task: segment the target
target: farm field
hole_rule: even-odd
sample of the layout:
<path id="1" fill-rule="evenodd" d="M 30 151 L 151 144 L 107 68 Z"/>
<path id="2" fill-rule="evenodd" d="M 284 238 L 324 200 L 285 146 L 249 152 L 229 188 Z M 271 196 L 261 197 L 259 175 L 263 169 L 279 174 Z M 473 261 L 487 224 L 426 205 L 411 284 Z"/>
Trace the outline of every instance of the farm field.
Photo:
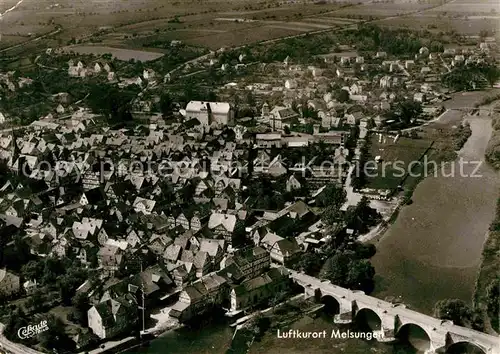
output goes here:
<path id="1" fill-rule="evenodd" d="M 13 6 L 17 3 L 17 0 L 5 0 L 0 3 L 0 13 L 2 13 Z"/>
<path id="2" fill-rule="evenodd" d="M 30 38 L 24 37 L 26 36 L 6 35 L 2 35 L 2 37 L 0 43 L 0 48 L 1 50 L 2 46 L 9 46 L 18 44 L 24 42 Z"/>
<path id="3" fill-rule="evenodd" d="M 493 33 L 497 31 L 500 25 L 500 7 L 498 1 L 494 0 L 454 0 L 441 6 L 430 9 L 422 13 L 415 14 L 407 17 L 393 18 L 379 21 L 378 23 L 385 26 L 396 27 L 406 27 L 412 29 L 424 29 L 444 31 L 449 31 L 453 30 L 459 33 L 467 35 L 476 35 L 483 30 Z"/>
<path id="4" fill-rule="evenodd" d="M 207 36 L 200 36 L 187 39 L 186 42 L 188 44 L 208 47 L 211 49 L 217 49 L 223 47 L 227 47 L 248 44 L 264 40 L 266 40 L 293 35 L 302 32 L 307 32 L 307 29 L 300 29 L 291 25 L 287 26 L 276 26 L 271 25 L 267 26 L 260 26 L 245 30 L 230 32 L 219 33 Z"/>
<path id="5" fill-rule="evenodd" d="M 450 13 L 467 14 L 471 15 L 476 14 L 482 15 L 487 14 L 493 14 L 500 11 L 499 5 L 498 1 L 494 0 L 456 0 L 439 7 L 432 10 L 429 12 L 443 12 Z"/>
<path id="6" fill-rule="evenodd" d="M 292 20 L 300 18 L 304 18 L 314 16 L 320 16 L 331 13 L 344 7 L 351 7 L 347 5 L 342 5 L 331 3 L 333 4 L 309 5 L 303 5 L 299 4 L 289 5 L 285 7 L 279 7 L 248 12 L 244 11 L 239 13 L 237 12 L 224 13 L 224 12 L 217 14 L 221 17 L 238 18 L 242 18 L 254 20 L 264 20 L 268 19 L 287 20 Z"/>
<path id="7" fill-rule="evenodd" d="M 162 18 L 172 18 L 177 15 L 181 16 L 193 13 L 206 13 L 218 11 L 228 11 L 241 6 L 248 6 L 254 2 L 250 0 L 237 0 L 230 2 L 214 0 L 193 1 L 161 0 L 146 1 L 148 0 L 128 1 L 100 0 L 89 1 L 83 0 L 24 0 L 16 9 L 2 16 L 1 32 L 5 34 L 8 28 L 8 33 L 30 32 L 36 35 L 53 30 L 57 25 L 62 26 L 63 30 L 59 37 L 63 41 L 87 36 L 103 28 L 115 27 Z M 2 13 L 17 3 L 9 0 L 5 3 L 3 0 L 0 8 Z M 263 1 L 263 6 L 273 5 L 275 0 Z M 4 44 L 0 42 L 0 47 L 4 47 L 9 44 Z"/>
<path id="8" fill-rule="evenodd" d="M 2 36 L 11 36 L 30 37 L 36 34 L 42 34 L 48 32 L 52 29 L 48 26 L 45 26 L 41 24 L 37 25 L 23 26 L 19 26 L 12 28 L 5 26 L 2 27 Z"/>
<path id="9" fill-rule="evenodd" d="M 339 17 L 368 18 L 382 18 L 410 13 L 414 12 L 427 10 L 444 3 L 446 1 L 440 0 L 430 0 L 424 3 L 421 3 L 405 1 L 397 1 L 393 3 L 386 3 L 376 2 L 347 7 L 334 12 L 332 14 Z"/>
<path id="10" fill-rule="evenodd" d="M 211 12 L 200 14 L 191 14 L 174 19 L 168 18 L 152 20 L 115 27 L 112 32 L 98 37 L 101 44 L 130 48 L 146 47 L 154 43 L 153 47 L 158 47 L 157 43 L 165 42 L 173 40 L 181 40 L 190 45 L 202 46 L 211 49 L 217 49 L 224 47 L 241 45 L 314 31 L 332 28 L 342 25 L 347 25 L 357 22 L 346 19 L 329 18 L 327 14 L 341 6 L 334 4 L 307 6 L 296 4 L 285 7 L 278 7 L 256 10 L 238 12 L 234 11 Z"/>
<path id="11" fill-rule="evenodd" d="M 353 22 L 335 19 L 323 21 L 315 21 L 315 17 L 335 9 L 339 9 L 339 5 L 326 5 L 304 6 L 294 5 L 285 8 L 281 7 L 253 11 L 208 13 L 201 15 L 190 15 L 179 18 L 179 24 L 166 20 L 151 21 L 119 28 L 121 32 L 131 32 L 136 33 L 135 41 L 145 43 L 142 38 L 157 34 L 163 38 L 183 40 L 192 45 L 202 45 L 212 49 L 217 49 L 221 47 L 238 45 L 311 31 L 330 28 L 338 24 L 349 24 Z"/>
<path id="12" fill-rule="evenodd" d="M 397 188 L 400 183 L 405 172 L 412 167 L 411 162 L 418 161 L 431 145 L 432 141 L 425 139 L 414 139 L 402 137 L 395 141 L 394 137 L 381 134 L 375 134 L 371 137 L 369 154 L 372 161 L 375 157 L 380 156 L 381 162 L 377 164 L 377 171 L 373 170 L 367 178 L 368 182 L 367 187 L 379 189 L 392 189 Z M 411 171 L 416 172 L 416 167 Z"/>
<path id="13" fill-rule="evenodd" d="M 361 20 L 356 19 L 352 19 L 335 17 L 328 17 L 324 16 L 326 17 L 317 17 L 305 18 L 304 21 L 308 23 L 317 23 L 333 25 L 348 25 L 357 23 L 361 21 Z"/>
<path id="14" fill-rule="evenodd" d="M 102 44 L 128 48 L 157 47 L 164 47 L 156 44 L 166 43 L 173 40 L 180 40 L 190 45 L 201 46 L 211 49 L 240 45 L 313 31 L 326 29 L 335 27 L 334 25 L 314 24 L 303 22 L 298 22 L 290 23 L 279 21 L 267 21 L 245 22 L 236 23 L 232 22 L 226 23 L 219 21 L 210 27 L 188 28 L 181 28 L 155 33 L 148 32 L 140 35 L 132 36 L 123 32 L 106 35 L 102 37 Z"/>
<path id="15" fill-rule="evenodd" d="M 187 43 L 191 40 L 195 38 L 209 37 L 219 33 L 224 33 L 227 31 L 212 29 L 205 29 L 201 28 L 199 29 L 182 29 L 170 31 L 156 35 L 147 36 L 138 38 L 132 38 L 125 40 L 119 39 L 115 40 L 118 45 L 122 45 L 125 47 L 158 47 L 153 44 L 155 43 L 167 43 L 173 40 L 180 40 Z"/>
<path id="16" fill-rule="evenodd" d="M 485 30 L 491 33 L 499 29 L 500 18 L 459 18 L 441 17 L 439 18 L 432 16 L 427 15 L 421 15 L 407 16 L 396 18 L 384 19 L 374 22 L 378 25 L 391 28 L 406 28 L 416 30 L 430 30 L 447 32 L 448 31 L 454 31 L 466 35 L 477 35 L 480 31 Z"/>
<path id="17" fill-rule="evenodd" d="M 2 33 L 8 28 L 9 33 L 26 32 L 36 33 L 47 32 L 58 25 L 63 27 L 63 40 L 74 38 L 84 37 L 103 28 L 114 28 L 128 25 L 139 24 L 137 30 L 153 30 L 158 27 L 148 21 L 163 19 L 167 21 L 179 16 L 186 25 L 197 26 L 189 22 L 203 21 L 207 23 L 213 18 L 218 17 L 217 12 L 224 14 L 247 14 L 258 19 L 280 19 L 301 17 L 339 9 L 340 5 L 334 4 L 282 4 L 277 0 L 268 0 L 257 3 L 251 0 L 237 0 L 229 2 L 220 0 L 186 1 L 169 0 L 137 1 L 128 1 L 96 0 L 91 2 L 82 0 L 62 0 L 58 2 L 54 0 L 24 0 L 16 9 L 4 15 L 2 19 Z M 2 12 L 16 4 L 10 0 L 6 3 L 2 2 Z M 193 16 L 198 16 L 198 18 L 189 18 Z M 42 27 L 51 27 L 48 30 Z"/>
<path id="18" fill-rule="evenodd" d="M 68 52 L 72 51 L 76 53 L 84 54 L 88 54 L 101 55 L 109 53 L 114 57 L 120 60 L 127 61 L 131 59 L 144 62 L 155 60 L 163 56 L 165 54 L 149 51 L 143 51 L 109 47 L 103 46 L 79 45 L 71 46 L 63 47 L 63 50 Z"/>
<path id="19" fill-rule="evenodd" d="M 237 0 L 229 2 L 221 0 L 145 0 L 131 1 L 95 0 L 91 2 L 83 0 L 24 0 L 16 9 L 3 16 L 1 31 L 5 38 L 0 43 L 0 49 L 24 42 L 33 37 L 53 31 L 57 26 L 63 29 L 56 37 L 37 42 L 38 48 L 63 46 L 75 40 L 82 43 L 90 41 L 101 45 L 133 49 L 142 48 L 152 41 L 182 40 L 189 44 L 213 49 L 244 44 L 352 24 L 367 19 L 379 18 L 378 24 L 391 27 L 405 27 L 417 29 L 455 30 L 460 33 L 475 34 L 484 29 L 492 31 L 498 27 L 497 15 L 490 12 L 495 0 L 454 0 L 446 4 L 447 0 L 428 0 L 424 1 L 398 0 L 392 3 L 353 0 L 321 3 L 310 1 L 287 3 L 277 0 L 266 0 L 258 2 L 251 0 Z M 465 20 L 442 16 L 446 12 L 455 16 L 477 16 Z M 9 0 L 0 6 L 3 12 L 18 1 Z M 405 14 L 409 16 L 398 17 Z"/>

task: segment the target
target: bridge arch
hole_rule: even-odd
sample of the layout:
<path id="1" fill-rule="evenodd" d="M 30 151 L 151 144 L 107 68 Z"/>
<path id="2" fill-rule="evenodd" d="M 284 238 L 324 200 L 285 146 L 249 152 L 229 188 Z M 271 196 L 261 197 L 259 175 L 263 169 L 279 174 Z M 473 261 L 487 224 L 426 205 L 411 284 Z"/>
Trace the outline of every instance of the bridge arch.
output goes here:
<path id="1" fill-rule="evenodd" d="M 378 331 L 382 329 L 382 320 L 380 316 L 373 310 L 369 308 L 362 308 L 357 310 L 355 314 L 355 323 L 358 328 L 362 330 Z"/>
<path id="2" fill-rule="evenodd" d="M 324 310 L 328 315 L 332 315 L 339 314 L 340 312 L 340 301 L 337 300 L 334 296 L 327 294 L 321 296 L 321 300 L 320 298 L 321 303 L 325 305 Z"/>
<path id="3" fill-rule="evenodd" d="M 431 339 L 429 334 L 425 330 L 425 329 L 418 325 L 413 323 L 406 323 L 397 329 L 396 336 L 397 339 L 410 345 L 419 351 L 424 352 L 431 348 Z"/>
<path id="4" fill-rule="evenodd" d="M 456 342 L 447 347 L 445 354 L 486 354 L 486 351 L 482 349 L 482 348 L 475 344 L 467 341 L 459 341 L 461 342 Z"/>

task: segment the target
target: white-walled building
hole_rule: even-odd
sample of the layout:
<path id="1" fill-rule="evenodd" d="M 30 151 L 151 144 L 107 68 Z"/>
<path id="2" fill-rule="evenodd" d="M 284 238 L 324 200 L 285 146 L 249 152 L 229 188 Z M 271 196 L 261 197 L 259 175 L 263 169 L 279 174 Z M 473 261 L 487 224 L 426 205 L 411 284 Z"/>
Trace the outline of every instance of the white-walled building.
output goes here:
<path id="1" fill-rule="evenodd" d="M 297 84 L 296 80 L 290 79 L 285 81 L 285 88 L 288 89 L 293 89 L 297 88 L 298 85 Z"/>
<path id="2" fill-rule="evenodd" d="M 214 122 L 220 124 L 226 125 L 232 123 L 234 117 L 234 113 L 229 103 L 223 102 L 214 102 L 194 101 L 190 101 L 186 107 L 186 119 L 197 119 L 204 125 L 209 125 Z"/>
<path id="3" fill-rule="evenodd" d="M 415 93 L 414 96 L 414 100 L 415 102 L 419 102 L 421 103 L 425 102 L 425 100 L 426 98 L 424 93 L 422 93 L 418 92 L 420 93 Z"/>

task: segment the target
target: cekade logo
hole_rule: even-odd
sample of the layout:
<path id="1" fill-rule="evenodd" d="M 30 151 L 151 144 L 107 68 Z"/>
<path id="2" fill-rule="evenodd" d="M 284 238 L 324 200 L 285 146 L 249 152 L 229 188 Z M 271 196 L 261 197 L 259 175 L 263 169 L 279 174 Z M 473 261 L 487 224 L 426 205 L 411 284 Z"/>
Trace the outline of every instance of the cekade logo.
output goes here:
<path id="1" fill-rule="evenodd" d="M 35 336 L 38 334 L 48 330 L 47 320 L 42 320 L 39 324 L 35 325 L 27 325 L 29 326 L 19 328 L 18 333 L 19 338 L 23 339 L 27 339 Z"/>

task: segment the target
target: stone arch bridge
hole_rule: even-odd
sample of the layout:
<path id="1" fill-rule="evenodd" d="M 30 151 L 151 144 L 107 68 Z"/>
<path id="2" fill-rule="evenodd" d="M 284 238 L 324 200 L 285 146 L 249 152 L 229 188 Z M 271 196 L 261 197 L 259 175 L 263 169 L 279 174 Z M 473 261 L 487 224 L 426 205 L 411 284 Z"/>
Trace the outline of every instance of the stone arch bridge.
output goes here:
<path id="1" fill-rule="evenodd" d="M 500 337 L 486 334 L 478 331 L 455 325 L 450 321 L 445 321 L 408 309 L 403 304 L 394 304 L 366 295 L 361 291 L 354 291 L 333 285 L 328 281 L 322 281 L 316 278 L 289 269 L 291 279 L 297 284 L 303 287 L 306 295 L 324 298 L 329 297 L 333 298 L 338 304 L 339 313 L 334 316 L 334 323 L 351 323 L 362 309 L 374 312 L 380 321 L 380 328 L 375 330 L 379 341 L 390 342 L 395 340 L 400 330 L 407 325 L 416 326 L 426 333 L 430 346 L 424 350 L 426 354 L 445 353 L 449 351 L 452 346 L 462 344 L 472 345 L 486 354 L 500 354 Z"/>

